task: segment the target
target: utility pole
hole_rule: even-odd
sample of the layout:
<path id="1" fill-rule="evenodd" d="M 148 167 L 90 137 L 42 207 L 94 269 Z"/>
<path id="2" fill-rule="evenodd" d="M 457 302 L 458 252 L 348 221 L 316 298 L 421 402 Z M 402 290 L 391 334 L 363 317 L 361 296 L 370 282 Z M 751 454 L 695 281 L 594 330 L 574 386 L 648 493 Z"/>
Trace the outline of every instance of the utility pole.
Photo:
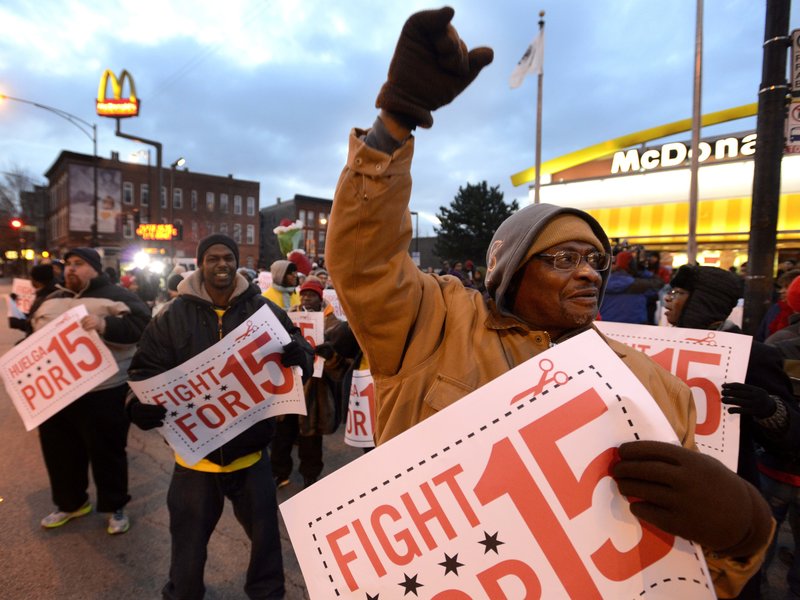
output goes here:
<path id="1" fill-rule="evenodd" d="M 748 247 L 748 265 L 745 280 L 743 330 L 751 336 L 755 333 L 772 300 L 774 267 L 777 237 L 777 224 L 780 195 L 781 163 L 784 150 L 784 124 L 788 86 L 786 78 L 787 50 L 790 45 L 789 32 L 790 0 L 767 0 L 765 31 L 763 48 L 762 79 L 758 93 L 757 140 L 754 170 L 750 236 Z"/>

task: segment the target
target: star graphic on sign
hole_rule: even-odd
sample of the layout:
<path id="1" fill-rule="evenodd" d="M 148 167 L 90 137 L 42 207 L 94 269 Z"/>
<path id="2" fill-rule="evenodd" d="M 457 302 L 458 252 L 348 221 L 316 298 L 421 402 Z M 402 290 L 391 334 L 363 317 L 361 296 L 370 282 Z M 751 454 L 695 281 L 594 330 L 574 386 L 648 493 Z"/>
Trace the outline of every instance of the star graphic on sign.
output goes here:
<path id="1" fill-rule="evenodd" d="M 497 537 L 499 533 L 498 531 L 491 535 L 484 531 L 484 540 L 478 542 L 485 546 L 484 554 L 488 553 L 490 550 L 496 552 L 494 553 L 499 554 L 497 548 L 501 545 L 505 543 L 498 540 Z"/>
<path id="2" fill-rule="evenodd" d="M 221 391 L 226 391 L 228 388 L 228 386 L 226 385 L 222 385 L 220 388 Z"/>
<path id="3" fill-rule="evenodd" d="M 212 397 L 210 394 L 206 394 L 204 397 L 205 400 L 211 400 L 211 396 Z"/>
<path id="4" fill-rule="evenodd" d="M 170 414 L 171 417 L 177 417 L 178 413 L 177 411 L 172 411 Z"/>
<path id="5" fill-rule="evenodd" d="M 194 407 L 194 403 L 191 403 L 191 402 L 187 404 L 187 408 L 189 409 L 193 409 Z"/>
<path id="6" fill-rule="evenodd" d="M 417 583 L 417 574 L 412 579 L 406 574 L 404 572 L 404 582 L 397 584 L 405 588 L 404 596 L 412 593 L 416 596 L 418 596 L 417 592 L 417 588 L 423 587 L 423 584 Z"/>
<path id="7" fill-rule="evenodd" d="M 445 568 L 445 575 L 452 571 L 457 577 L 458 575 L 457 568 L 464 566 L 462 563 L 458 562 L 458 553 L 451 557 L 445 553 L 445 561 L 437 564 Z"/>

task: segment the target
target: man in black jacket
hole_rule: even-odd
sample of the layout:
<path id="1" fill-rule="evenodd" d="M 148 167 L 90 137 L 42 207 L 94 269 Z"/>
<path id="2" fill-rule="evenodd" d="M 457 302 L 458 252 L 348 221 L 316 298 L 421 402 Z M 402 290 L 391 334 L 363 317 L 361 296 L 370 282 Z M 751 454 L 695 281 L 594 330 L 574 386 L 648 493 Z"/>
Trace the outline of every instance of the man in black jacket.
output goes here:
<path id="1" fill-rule="evenodd" d="M 88 514 L 92 510 L 87 491 L 89 482 L 88 471 L 90 466 L 97 491 L 97 511 L 111 513 L 106 531 L 111 535 L 125 533 L 129 527 L 129 520 L 123 509 L 129 500 L 126 445 L 129 425 L 124 412 L 125 399 L 127 391 L 126 373 L 138 341 L 150 318 L 150 311 L 133 293 L 111 283 L 104 274 L 100 256 L 94 248 L 79 247 L 66 252 L 65 283 L 33 309 L 30 316 L 31 331 L 37 331 L 76 306 L 83 305 L 89 313 L 80 320 L 83 329 L 96 331 L 117 362 L 119 370 L 39 426 L 40 441 L 51 486 L 53 500 L 58 508 L 41 520 L 42 527 L 50 529 L 62 526 L 70 520 Z"/>
<path id="2" fill-rule="evenodd" d="M 260 600 L 284 597 L 284 581 L 274 482 L 266 449 L 274 432 L 274 419 L 267 419 L 256 423 L 190 468 L 178 454 L 167 498 L 172 545 L 169 578 L 161 593 L 165 599 L 201 599 L 205 591 L 203 576 L 208 541 L 222 513 L 225 496 L 232 501 L 235 514 L 251 541 L 251 553 L 245 586 L 247 597 Z M 197 251 L 198 269 L 179 284 L 177 297 L 160 312 L 145 331 L 129 371 L 130 380 L 144 380 L 174 368 L 214 345 L 263 306 L 268 305 L 292 337 L 292 341 L 283 348 L 282 362 L 284 366 L 301 366 L 304 381 L 312 374 L 314 352 L 283 310 L 262 296 L 259 289 L 238 273 L 239 247 L 228 235 L 216 234 L 200 240 Z M 145 430 L 162 425 L 166 412 L 163 406 L 143 404 L 133 397 L 128 404 L 128 413 L 132 422 Z"/>

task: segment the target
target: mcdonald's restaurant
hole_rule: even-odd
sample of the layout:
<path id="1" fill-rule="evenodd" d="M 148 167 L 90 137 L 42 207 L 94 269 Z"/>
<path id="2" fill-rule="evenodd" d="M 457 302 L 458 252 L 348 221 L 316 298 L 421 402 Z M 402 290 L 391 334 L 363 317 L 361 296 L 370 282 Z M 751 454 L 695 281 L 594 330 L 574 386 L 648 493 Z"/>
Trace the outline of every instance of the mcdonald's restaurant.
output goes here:
<path id="1" fill-rule="evenodd" d="M 542 164 L 540 202 L 573 207 L 587 211 L 599 221 L 612 240 L 671 254 L 674 266 L 685 264 L 689 227 L 689 202 L 691 149 L 689 141 L 674 141 L 657 145 L 619 146 L 635 138 L 635 134 L 593 147 L 597 152 L 577 151 Z M 752 130 L 704 139 L 699 143 L 698 194 L 696 237 L 698 248 L 697 259 L 700 264 L 726 268 L 747 262 L 756 136 Z M 777 261 L 800 258 L 800 154 L 785 153 L 782 160 L 776 255 Z M 672 125 L 641 132 L 653 134 L 651 140 L 662 139 L 676 129 Z M 616 150 L 598 157 L 600 146 L 616 146 Z M 518 183 L 531 173 L 529 169 L 512 177 Z M 532 184 L 529 194 L 530 202 L 535 201 Z"/>

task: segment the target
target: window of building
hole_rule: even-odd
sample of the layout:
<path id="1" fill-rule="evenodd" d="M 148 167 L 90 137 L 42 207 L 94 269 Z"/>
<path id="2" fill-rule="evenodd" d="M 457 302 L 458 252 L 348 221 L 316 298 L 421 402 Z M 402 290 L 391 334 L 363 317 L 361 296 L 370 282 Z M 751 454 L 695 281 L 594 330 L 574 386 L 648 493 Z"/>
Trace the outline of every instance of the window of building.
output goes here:
<path id="1" fill-rule="evenodd" d="M 214 193 L 212 192 L 207 192 L 206 195 L 206 208 L 208 212 L 213 212 L 215 207 L 215 200 Z"/>
<path id="2" fill-rule="evenodd" d="M 219 224 L 219 233 L 226 234 L 228 233 L 228 224 L 225 222 Z"/>
<path id="3" fill-rule="evenodd" d="M 306 223 L 307 226 L 313 228 L 315 227 L 315 215 L 314 211 L 310 210 L 309 210 L 307 214 L 308 216 L 308 220 Z"/>
<path id="4" fill-rule="evenodd" d="M 199 227 L 197 221 L 192 220 L 191 225 L 191 241 L 196 242 L 199 240 Z"/>
<path id="5" fill-rule="evenodd" d="M 132 182 L 123 182 L 123 203 L 129 205 L 133 205 L 133 199 L 134 191 Z"/>
<path id="6" fill-rule="evenodd" d="M 182 219 L 175 219 L 173 223 L 174 227 L 178 230 L 177 237 L 174 239 L 181 240 L 183 239 L 183 223 Z"/>
<path id="7" fill-rule="evenodd" d="M 204 235 L 210 235 L 214 233 L 215 233 L 215 227 L 213 222 L 207 222 L 206 225 L 206 234 Z"/>
<path id="8" fill-rule="evenodd" d="M 166 209 L 168 207 L 167 200 L 168 195 L 166 186 L 162 186 L 161 189 L 161 207 L 162 209 Z"/>
<path id="9" fill-rule="evenodd" d="M 321 253 L 324 252 L 326 237 L 326 232 L 322 230 L 318 232 L 318 239 L 319 241 L 317 250 Z"/>
<path id="10" fill-rule="evenodd" d="M 223 213 L 228 213 L 229 207 L 228 198 L 228 194 L 226 194 L 222 193 L 221 195 L 220 193 L 220 212 Z"/>
<path id="11" fill-rule="evenodd" d="M 196 211 L 198 206 L 198 192 L 195 190 L 191 190 L 190 203 L 191 201 L 191 209 L 192 211 Z"/>
<path id="12" fill-rule="evenodd" d="M 233 231 L 232 236 L 235 242 L 240 243 L 241 243 L 241 224 L 239 223 L 234 223 L 232 227 Z"/>
<path id="13" fill-rule="evenodd" d="M 298 219 L 304 226 L 306 222 L 306 213 L 305 209 L 300 209 L 298 212 Z"/>
<path id="14" fill-rule="evenodd" d="M 255 226 L 252 224 L 248 224 L 246 227 L 246 244 L 255 244 Z"/>
<path id="15" fill-rule="evenodd" d="M 149 184 L 140 184 L 140 206 L 149 206 L 149 200 L 150 196 L 149 191 Z"/>
<path id="16" fill-rule="evenodd" d="M 241 215 L 242 211 L 242 198 L 239 194 L 234 196 L 234 201 L 233 210 L 235 215 Z"/>
<path id="17" fill-rule="evenodd" d="M 123 237 L 127 239 L 132 239 L 134 236 L 134 227 L 133 218 L 131 215 L 127 215 L 123 221 Z"/>
<path id="18" fill-rule="evenodd" d="M 250 216 L 254 216 L 255 214 L 255 198 L 252 196 L 248 196 L 246 201 L 247 203 L 247 215 Z"/>
<path id="19" fill-rule="evenodd" d="M 178 209 L 182 209 L 182 188 L 175 188 L 173 191 L 173 208 Z"/>

